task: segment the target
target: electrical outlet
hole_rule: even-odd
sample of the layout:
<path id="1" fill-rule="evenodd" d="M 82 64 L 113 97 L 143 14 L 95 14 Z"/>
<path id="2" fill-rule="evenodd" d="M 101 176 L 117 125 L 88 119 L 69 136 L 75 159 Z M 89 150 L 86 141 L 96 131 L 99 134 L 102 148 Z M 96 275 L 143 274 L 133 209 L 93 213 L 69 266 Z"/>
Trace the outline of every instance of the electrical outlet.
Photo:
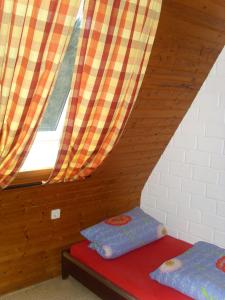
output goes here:
<path id="1" fill-rule="evenodd" d="M 59 219 L 61 214 L 61 210 L 59 209 L 54 209 L 52 210 L 51 211 L 51 218 L 52 220 L 57 219 Z"/>

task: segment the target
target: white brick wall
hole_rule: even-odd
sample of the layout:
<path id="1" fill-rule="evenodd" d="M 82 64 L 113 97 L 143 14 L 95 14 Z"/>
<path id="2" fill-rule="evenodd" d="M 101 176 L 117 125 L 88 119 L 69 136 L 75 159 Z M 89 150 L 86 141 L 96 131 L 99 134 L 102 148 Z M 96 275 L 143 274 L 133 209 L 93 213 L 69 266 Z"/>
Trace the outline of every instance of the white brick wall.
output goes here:
<path id="1" fill-rule="evenodd" d="M 147 181 L 142 193 L 141 205 L 144 210 L 166 224 L 171 235 L 193 243 L 199 240 L 203 240 L 214 243 L 225 248 L 225 48 L 224 48 L 193 103 L 161 158 Z"/>

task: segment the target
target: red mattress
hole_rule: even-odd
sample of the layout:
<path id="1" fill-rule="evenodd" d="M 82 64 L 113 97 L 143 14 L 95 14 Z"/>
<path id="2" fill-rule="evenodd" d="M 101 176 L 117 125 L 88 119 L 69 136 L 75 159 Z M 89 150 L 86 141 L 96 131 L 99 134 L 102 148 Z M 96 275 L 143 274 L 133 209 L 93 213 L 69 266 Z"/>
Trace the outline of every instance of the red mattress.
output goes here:
<path id="1" fill-rule="evenodd" d="M 70 254 L 88 267 L 93 270 L 138 299 L 143 300 L 189 300 L 192 299 L 176 291 L 175 290 L 159 284 L 155 281 L 151 280 L 149 273 L 154 270 L 166 260 L 181 254 L 192 246 L 187 243 L 168 236 L 163 238 L 120 257 L 112 260 L 106 260 L 102 258 L 93 250 L 88 247 L 88 242 L 84 241 L 76 244 L 71 247 Z"/>

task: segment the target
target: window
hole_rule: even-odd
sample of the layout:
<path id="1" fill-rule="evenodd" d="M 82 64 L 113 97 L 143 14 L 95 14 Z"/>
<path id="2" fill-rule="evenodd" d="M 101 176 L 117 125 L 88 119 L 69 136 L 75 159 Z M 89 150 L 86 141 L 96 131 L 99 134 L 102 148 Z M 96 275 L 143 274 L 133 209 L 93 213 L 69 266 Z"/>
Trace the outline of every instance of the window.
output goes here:
<path id="1" fill-rule="evenodd" d="M 54 166 L 57 156 L 66 113 L 67 105 L 67 101 L 69 97 L 71 83 L 74 67 L 81 22 L 83 5 L 81 5 L 77 20 L 76 20 L 69 44 L 59 71 L 55 86 L 50 99 L 41 123 L 34 142 L 26 159 L 20 171 L 20 172 L 45 169 L 49 169 Z"/>

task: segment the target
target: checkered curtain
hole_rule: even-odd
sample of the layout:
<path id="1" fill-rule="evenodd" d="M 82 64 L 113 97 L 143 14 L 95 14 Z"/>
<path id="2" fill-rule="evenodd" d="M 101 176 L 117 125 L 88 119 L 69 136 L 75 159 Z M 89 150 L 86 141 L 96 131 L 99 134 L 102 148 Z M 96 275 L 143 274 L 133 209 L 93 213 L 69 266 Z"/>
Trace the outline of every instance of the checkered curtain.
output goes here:
<path id="1" fill-rule="evenodd" d="M 0 186 L 5 187 L 11 182 L 26 156 L 33 140 L 42 115 L 45 109 L 58 70 L 69 41 L 81 0 L 0 0 Z"/>
<path id="2" fill-rule="evenodd" d="M 85 3 L 83 27 L 77 53 L 72 88 L 73 93 L 69 102 L 69 107 L 59 153 L 55 167 L 48 182 L 70 181 L 87 177 L 100 165 L 117 141 L 122 132 L 133 107 L 145 73 L 155 36 L 161 8 L 161 0 L 86 0 Z"/>

